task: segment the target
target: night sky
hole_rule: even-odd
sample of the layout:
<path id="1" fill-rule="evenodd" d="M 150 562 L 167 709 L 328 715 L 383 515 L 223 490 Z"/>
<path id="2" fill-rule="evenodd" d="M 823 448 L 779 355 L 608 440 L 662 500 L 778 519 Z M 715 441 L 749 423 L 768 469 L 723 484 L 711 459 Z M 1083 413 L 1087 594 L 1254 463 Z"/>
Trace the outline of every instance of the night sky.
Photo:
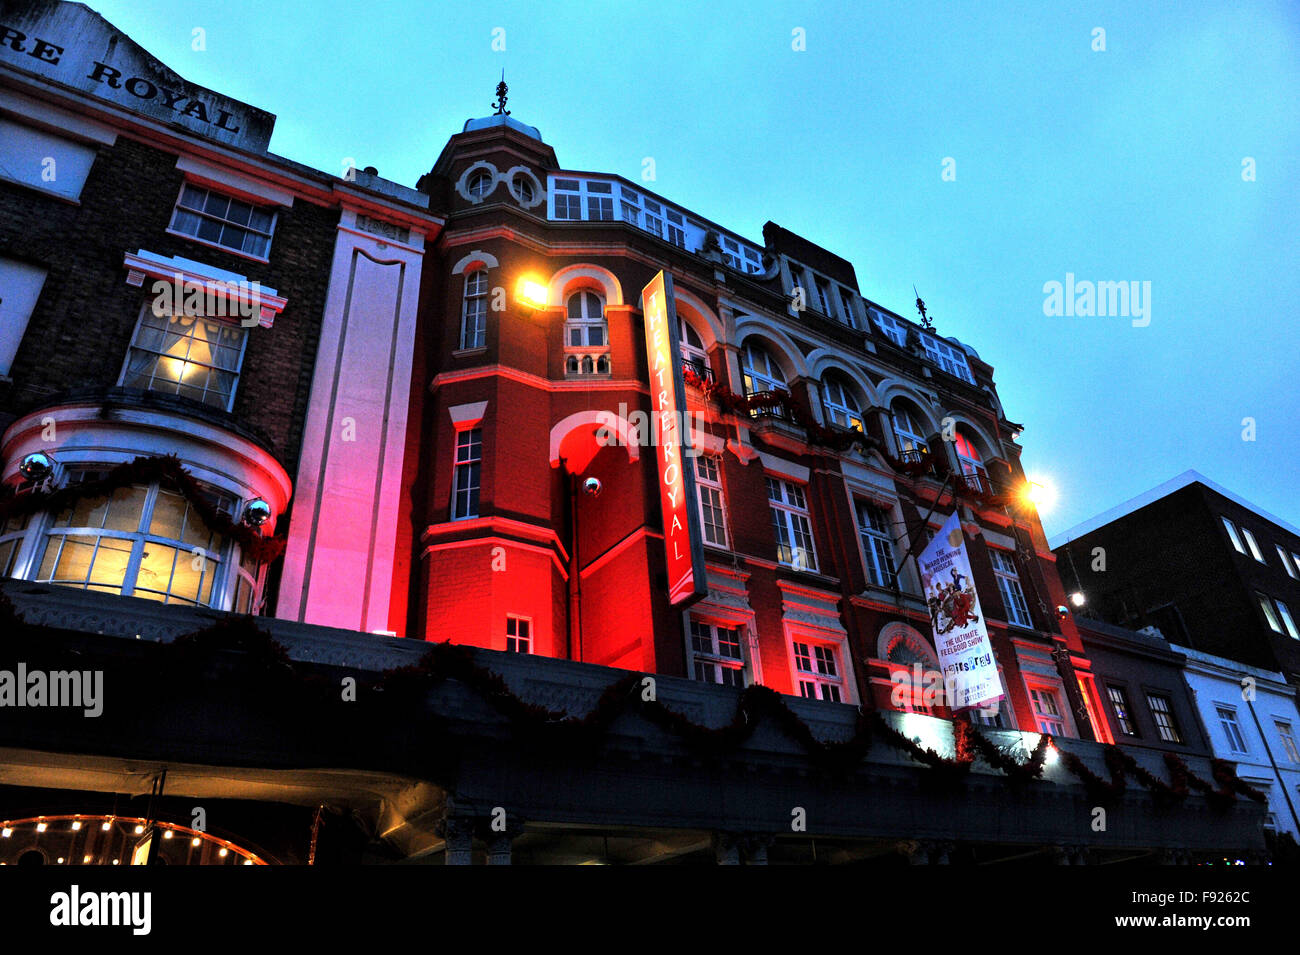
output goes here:
<path id="1" fill-rule="evenodd" d="M 837 5 L 756 3 L 530 4 L 228 0 L 93 0 L 88 4 L 185 78 L 278 115 L 272 151 L 337 174 L 349 159 L 412 187 L 467 118 L 488 114 L 504 66 L 513 117 L 538 127 L 565 167 L 641 178 L 646 157 L 654 159 L 652 190 L 760 243 L 768 218 L 853 262 L 864 295 L 911 318 L 916 284 L 940 333 L 968 342 L 993 366 L 1007 417 L 1024 425 L 1025 470 L 1056 487 L 1059 500 L 1042 518 L 1050 536 L 1192 468 L 1292 524 L 1300 524 L 1297 441 L 1300 276 L 1300 6 L 1286 3 L 1027 4 L 858 3 Z M 1150 283 L 1150 323 L 1140 328 L 1126 316 L 1046 316 L 1044 283 L 1067 280 Z M 203 29 L 206 50 L 192 50 L 195 28 Z M 492 49 L 496 28 L 504 29 L 504 52 Z"/>

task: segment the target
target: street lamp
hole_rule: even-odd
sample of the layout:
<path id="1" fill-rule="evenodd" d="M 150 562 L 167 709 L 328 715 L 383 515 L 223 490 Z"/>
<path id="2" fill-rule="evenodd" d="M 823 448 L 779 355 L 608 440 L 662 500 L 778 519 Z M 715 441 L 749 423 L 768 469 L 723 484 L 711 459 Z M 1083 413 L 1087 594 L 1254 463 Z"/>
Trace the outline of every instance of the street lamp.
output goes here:
<path id="1" fill-rule="evenodd" d="M 548 289 L 546 285 L 528 276 L 523 276 L 517 282 L 515 295 L 518 302 L 528 309 L 535 311 L 546 307 L 548 299 Z"/>

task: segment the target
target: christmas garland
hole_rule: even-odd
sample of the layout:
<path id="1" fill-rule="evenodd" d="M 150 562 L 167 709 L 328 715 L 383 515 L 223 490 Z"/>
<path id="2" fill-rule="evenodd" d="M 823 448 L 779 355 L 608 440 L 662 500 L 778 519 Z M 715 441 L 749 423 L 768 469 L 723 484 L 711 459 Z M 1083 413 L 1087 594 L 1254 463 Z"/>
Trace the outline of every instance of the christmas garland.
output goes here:
<path id="1" fill-rule="evenodd" d="M 273 561 L 283 554 L 287 541 L 285 536 L 263 536 L 258 530 L 236 522 L 226 513 L 217 509 L 206 499 L 202 488 L 174 455 L 140 456 L 114 467 L 98 480 L 67 486 L 51 491 L 35 490 L 18 494 L 10 484 L 0 488 L 0 523 L 11 517 L 20 517 L 43 511 L 58 512 L 80 500 L 106 498 L 120 488 L 159 481 L 175 489 L 196 509 L 207 527 L 214 532 L 238 542 L 243 554 L 260 563 Z"/>
<path id="2" fill-rule="evenodd" d="M 701 726 L 641 692 L 646 675 L 632 671 L 608 686 L 588 715 L 576 717 L 527 702 L 511 691 L 502 676 L 475 663 L 469 646 L 433 643 L 416 664 L 386 670 L 366 686 L 396 705 L 415 703 L 449 678 L 469 688 L 509 721 L 522 741 L 532 745 L 595 751 L 618 716 L 636 711 L 701 757 L 716 758 L 737 752 L 765 719 L 771 719 L 824 769 L 845 771 L 858 764 L 878 740 L 926 767 L 931 781 L 949 787 L 967 777 L 977 757 L 1001 772 L 1010 785 L 1018 787 L 1041 778 L 1053 737 L 1043 733 L 1026 759 L 1017 758 L 1012 747 L 1000 748 L 965 720 L 953 720 L 954 757 L 948 757 L 910 738 L 888 723 L 878 710 L 859 710 L 853 737 L 841 741 L 821 742 L 778 692 L 757 684 L 743 689 L 731 721 L 722 727 Z M 1166 783 L 1138 765 L 1133 756 L 1112 743 L 1104 745 L 1103 754 L 1111 779 L 1099 777 L 1075 753 L 1061 752 L 1063 765 L 1083 783 L 1091 799 L 1111 804 L 1126 792 L 1128 774 L 1139 781 L 1161 802 L 1180 802 L 1193 789 L 1204 794 L 1212 808 L 1225 810 L 1241 795 L 1261 803 L 1267 798 L 1241 780 L 1227 760 L 1211 759 L 1211 769 L 1218 788 L 1195 775 L 1177 753 L 1163 754 L 1172 782 Z M 252 671 L 265 678 L 291 680 L 315 690 L 321 700 L 337 700 L 337 682 L 319 674 L 305 674 L 282 647 L 250 617 L 229 617 L 199 631 L 176 638 L 162 648 L 170 662 L 196 667 L 218 652 L 241 652 Z M 14 635 L 26 626 L 7 596 L 0 591 L 0 634 Z"/>

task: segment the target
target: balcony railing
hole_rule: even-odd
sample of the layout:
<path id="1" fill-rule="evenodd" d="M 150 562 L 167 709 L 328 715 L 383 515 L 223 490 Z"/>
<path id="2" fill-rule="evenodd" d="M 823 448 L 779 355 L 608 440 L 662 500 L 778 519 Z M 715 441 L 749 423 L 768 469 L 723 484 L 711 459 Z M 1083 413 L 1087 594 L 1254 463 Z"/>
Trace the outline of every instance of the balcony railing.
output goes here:
<path id="1" fill-rule="evenodd" d="M 973 472 L 959 474 L 956 478 L 959 488 L 964 489 L 974 494 L 984 495 L 993 493 L 993 488 L 986 471 L 980 467 Z"/>
<path id="2" fill-rule="evenodd" d="M 687 386 L 712 385 L 715 380 L 712 370 L 700 360 L 682 359 L 682 370 Z"/>
<path id="3" fill-rule="evenodd" d="M 772 392 L 757 392 L 749 397 L 750 408 L 749 413 L 751 418 L 774 418 L 786 422 L 793 423 L 793 419 L 787 409 L 786 404 L 779 396 Z"/>

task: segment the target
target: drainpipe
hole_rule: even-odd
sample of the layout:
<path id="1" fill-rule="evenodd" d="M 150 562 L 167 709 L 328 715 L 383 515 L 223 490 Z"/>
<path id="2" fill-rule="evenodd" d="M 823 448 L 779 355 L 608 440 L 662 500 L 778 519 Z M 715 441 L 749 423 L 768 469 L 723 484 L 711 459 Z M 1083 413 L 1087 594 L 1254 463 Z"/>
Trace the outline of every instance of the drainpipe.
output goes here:
<path id="1" fill-rule="evenodd" d="M 570 571 L 568 585 L 568 641 L 566 650 L 567 659 L 582 661 L 581 598 L 578 523 L 578 475 L 569 473 L 571 513 L 571 538 Z M 562 458 L 561 465 L 564 468 L 565 463 Z"/>
<path id="2" fill-rule="evenodd" d="M 1296 831 L 1300 834 L 1300 818 L 1293 803 L 1285 781 L 1282 776 L 1268 744 L 1267 738 L 1254 707 L 1251 699 L 1245 699 L 1263 743 L 1275 776 L 1278 780 L 1289 810 L 1296 827 Z"/>

